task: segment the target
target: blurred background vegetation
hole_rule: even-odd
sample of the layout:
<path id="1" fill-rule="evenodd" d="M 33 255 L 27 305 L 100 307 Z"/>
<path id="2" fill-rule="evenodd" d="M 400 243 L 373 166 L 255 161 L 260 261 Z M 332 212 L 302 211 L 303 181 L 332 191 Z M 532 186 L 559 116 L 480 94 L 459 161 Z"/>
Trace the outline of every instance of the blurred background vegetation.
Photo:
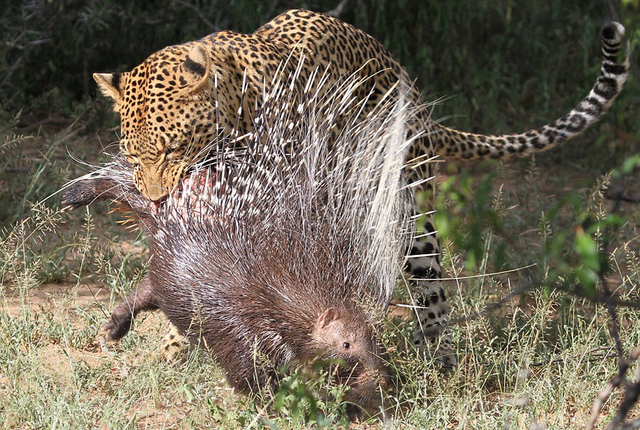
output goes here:
<path id="1" fill-rule="evenodd" d="M 451 96 L 435 116 L 452 116 L 451 123 L 463 129 L 501 132 L 540 124 L 562 113 L 580 99 L 592 84 L 599 68 L 599 27 L 610 18 L 602 0 L 462 0 L 430 1 L 348 0 L 343 2 L 339 17 L 374 36 L 390 49 L 415 79 L 429 101 L 442 96 Z M 37 111 L 72 116 L 76 105 L 96 97 L 96 87 L 91 76 L 95 71 L 126 71 L 143 61 L 149 54 L 168 45 L 190 41 L 222 29 L 250 32 L 283 11 L 298 7 L 324 12 L 338 7 L 339 0 L 226 0 L 214 1 L 192 0 L 161 0 L 142 2 L 124 2 L 113 0 L 9 0 L 0 12 L 0 98 L 6 113 L 32 113 Z M 638 0 L 624 0 L 622 4 L 614 4 L 618 19 L 624 21 L 632 34 L 638 31 L 639 15 Z M 631 81 L 617 112 L 637 108 L 638 97 L 631 97 L 637 84 Z"/>

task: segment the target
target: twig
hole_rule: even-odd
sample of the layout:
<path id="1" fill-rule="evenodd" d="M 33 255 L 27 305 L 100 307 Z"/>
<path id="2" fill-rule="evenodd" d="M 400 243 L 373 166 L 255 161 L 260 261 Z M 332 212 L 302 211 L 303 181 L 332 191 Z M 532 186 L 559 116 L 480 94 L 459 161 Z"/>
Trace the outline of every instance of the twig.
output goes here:
<path id="1" fill-rule="evenodd" d="M 587 430 L 593 430 L 595 424 L 601 413 L 603 407 L 606 402 L 609 398 L 615 388 L 619 387 L 621 380 L 618 374 L 615 377 L 611 379 L 607 385 L 599 392 L 592 406 L 591 411 L 591 415 L 586 427 L 584 428 Z"/>
<path id="2" fill-rule="evenodd" d="M 446 278 L 411 278 L 414 280 L 418 281 L 422 280 L 427 281 L 456 281 L 470 279 L 474 279 L 494 276 L 512 273 L 520 271 L 531 268 L 537 266 L 537 263 L 534 263 L 515 268 L 494 272 L 481 274 L 477 275 L 463 276 L 458 276 Z"/>
<path id="3" fill-rule="evenodd" d="M 339 4 L 332 10 L 325 12 L 325 15 L 333 16 L 334 17 L 340 17 L 341 14 L 348 1 L 349 0 L 341 0 Z"/>
<path id="4" fill-rule="evenodd" d="M 516 288 L 510 293 L 503 297 L 499 300 L 494 302 L 487 305 L 481 310 L 473 313 L 467 317 L 454 319 L 448 324 L 460 324 L 464 322 L 469 322 L 488 314 L 501 307 L 513 298 L 531 289 L 531 284 L 525 284 L 520 285 Z"/>
<path id="5" fill-rule="evenodd" d="M 219 27 L 209 21 L 200 10 L 199 8 L 183 0 L 177 0 L 177 3 L 189 9 L 193 10 L 203 23 L 208 26 L 210 30 L 216 32 L 220 31 Z"/>
<path id="6" fill-rule="evenodd" d="M 601 304 L 605 304 L 606 300 L 610 300 L 613 305 L 617 307 L 623 307 L 635 309 L 640 309 L 640 303 L 624 300 L 619 299 L 612 297 L 607 299 L 604 294 L 600 293 L 595 294 L 588 292 L 583 288 L 579 286 L 576 286 L 571 289 L 567 291 L 576 296 L 588 299 L 593 302 Z"/>
<path id="7" fill-rule="evenodd" d="M 616 185 L 610 185 L 603 193 L 604 198 L 618 202 L 621 201 L 629 203 L 640 203 L 640 196 L 634 195 L 629 195 L 624 188 Z"/>
<path id="8" fill-rule="evenodd" d="M 635 430 L 640 429 L 640 418 L 638 418 L 622 425 L 619 430 Z"/>
<path id="9" fill-rule="evenodd" d="M 611 0 L 602 0 L 604 8 L 605 8 L 605 16 L 608 21 L 616 20 L 617 22 L 618 18 L 618 14 L 616 9 L 612 3 Z"/>
<path id="10" fill-rule="evenodd" d="M 273 0 L 265 16 L 266 17 L 270 19 L 274 17 L 276 9 L 277 9 L 278 5 L 278 0 Z"/>
<path id="11" fill-rule="evenodd" d="M 634 428 L 635 423 L 628 423 L 631 427 L 627 427 L 625 420 L 632 407 L 637 403 L 640 396 L 640 380 L 631 385 L 625 376 L 632 362 L 637 360 L 640 355 L 640 348 L 636 348 L 630 355 L 630 360 L 625 360 L 619 329 L 613 295 L 609 288 L 604 267 L 601 267 L 598 274 L 602 291 L 601 295 L 611 320 L 609 332 L 615 344 L 618 357 L 618 372 L 600 392 L 592 405 L 591 415 L 586 430 L 592 430 L 601 413 L 603 406 L 615 389 L 621 386 L 624 388 L 624 397 L 616 412 L 614 417 L 607 427 L 607 430 L 618 430 L 622 428 Z M 603 232 L 602 253 L 608 254 L 610 234 L 610 227 L 604 227 Z M 617 197 L 611 212 L 613 214 L 617 213 L 621 200 L 622 193 L 611 191 Z"/>
<path id="12" fill-rule="evenodd" d="M 637 348 L 631 353 L 630 360 L 622 359 L 620 367 L 619 374 L 615 377 L 620 377 L 620 381 L 625 390 L 623 399 L 611 423 L 607 426 L 607 430 L 617 430 L 626 427 L 624 422 L 631 408 L 637 403 L 640 396 L 640 381 L 636 381 L 634 384 L 630 384 L 626 378 L 625 375 L 632 362 L 637 360 L 640 355 L 640 348 Z"/>
<path id="13" fill-rule="evenodd" d="M 599 347 L 587 352 L 585 355 L 590 355 L 592 356 L 588 359 L 584 360 L 584 362 L 595 362 L 596 360 L 601 361 L 608 358 L 613 357 L 617 357 L 617 354 L 612 354 L 608 353 L 604 355 L 592 355 L 595 352 L 602 350 L 610 350 L 613 348 L 607 347 Z M 562 364 L 572 360 L 560 359 L 553 359 L 555 360 L 537 362 L 529 364 L 529 367 L 535 367 L 546 366 L 554 364 Z"/>
<path id="14" fill-rule="evenodd" d="M 637 403 L 640 396 L 640 380 L 633 384 L 629 384 L 625 377 L 623 382 L 625 386 L 625 395 L 621 404 L 619 407 L 613 420 L 607 428 L 609 430 L 614 430 L 624 428 L 626 427 L 624 422 L 632 407 Z M 640 425 L 640 421 L 637 420 Z"/>

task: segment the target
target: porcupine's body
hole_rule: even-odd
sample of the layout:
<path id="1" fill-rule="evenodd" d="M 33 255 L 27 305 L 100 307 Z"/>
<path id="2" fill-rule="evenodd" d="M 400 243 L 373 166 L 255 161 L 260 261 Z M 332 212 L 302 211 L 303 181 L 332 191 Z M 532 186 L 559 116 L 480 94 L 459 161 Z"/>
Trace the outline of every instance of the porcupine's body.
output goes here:
<path id="1" fill-rule="evenodd" d="M 69 186 L 64 196 L 67 204 L 79 206 L 97 198 L 112 198 L 132 209 L 150 236 L 150 273 L 115 310 L 107 326 L 111 338 L 119 338 L 127 331 L 137 311 L 160 308 L 185 336 L 202 340 L 227 373 L 231 385 L 246 392 L 276 381 L 279 369 L 320 358 L 343 360 L 334 376 L 351 387 L 346 398 L 368 409 L 379 405 L 379 386 L 385 384 L 387 373 L 377 335 L 378 318 L 386 308 L 402 264 L 412 210 L 401 173 L 408 144 L 403 129 L 414 108 L 384 101 L 363 123 L 356 120 L 363 100 L 354 96 L 362 82 L 353 76 L 322 98 L 309 89 L 302 97 L 284 85 L 273 90 L 257 116 L 255 132 L 245 137 L 243 149 L 221 149 L 207 167 L 195 169 L 159 207 L 149 201 L 133 186 L 130 166 L 122 156 L 94 174 Z M 342 131 L 336 145 L 330 145 L 337 112 L 341 112 Z M 282 109 L 282 103 L 302 102 L 305 109 Z"/>

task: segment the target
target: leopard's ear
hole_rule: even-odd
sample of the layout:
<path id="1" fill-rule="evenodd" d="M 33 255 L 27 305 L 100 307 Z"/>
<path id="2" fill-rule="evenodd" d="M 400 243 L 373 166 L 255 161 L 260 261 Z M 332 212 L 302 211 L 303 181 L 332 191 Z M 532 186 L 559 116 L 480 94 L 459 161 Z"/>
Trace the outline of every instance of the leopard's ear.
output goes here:
<path id="1" fill-rule="evenodd" d="M 190 51 L 185 61 L 180 66 L 178 72 L 178 82 L 181 92 L 186 93 L 193 94 L 207 89 L 209 85 L 210 69 L 211 62 L 210 55 L 202 45 L 196 44 Z"/>
<path id="2" fill-rule="evenodd" d="M 124 90 L 128 79 L 129 73 L 94 73 L 93 77 L 97 84 L 100 90 L 105 96 L 110 97 L 115 100 L 116 109 L 117 111 L 117 106 L 122 102 Z"/>

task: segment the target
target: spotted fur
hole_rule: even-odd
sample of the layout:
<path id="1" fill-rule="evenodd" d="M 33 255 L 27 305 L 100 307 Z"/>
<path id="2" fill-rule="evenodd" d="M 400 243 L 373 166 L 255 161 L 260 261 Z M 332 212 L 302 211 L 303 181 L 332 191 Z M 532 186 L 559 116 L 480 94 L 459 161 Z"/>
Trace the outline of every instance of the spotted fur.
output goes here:
<path id="1" fill-rule="evenodd" d="M 330 75 L 326 87 L 341 76 L 356 74 L 369 79 L 370 85 L 362 91 L 373 91 L 362 114 L 366 115 L 397 82 L 411 82 L 409 76 L 383 45 L 367 34 L 335 18 L 304 10 L 291 10 L 275 18 L 251 34 L 222 31 L 199 40 L 165 48 L 155 53 L 130 72 L 119 74 L 99 74 L 93 75 L 102 91 L 115 100 L 115 109 L 121 116 L 121 151 L 133 165 L 135 185 L 144 196 L 154 201 L 164 198 L 193 164 L 206 158 L 208 150 L 221 134 L 241 134 L 251 130 L 253 113 L 263 91 L 283 74 L 289 73 L 303 56 L 305 67 L 295 84 L 304 86 L 305 79 L 318 67 L 327 68 Z M 618 61 L 618 54 L 622 47 L 624 29 L 619 23 L 609 23 L 602 31 L 603 60 L 601 73 L 589 95 L 565 116 L 538 129 L 518 134 L 493 136 L 461 132 L 430 121 L 427 108 L 410 125 L 414 133 L 428 132 L 409 150 L 407 174 L 413 180 L 433 177 L 433 164 L 420 162 L 436 156 L 465 159 L 493 158 L 498 159 L 545 150 L 580 133 L 602 116 L 620 91 L 627 75 L 628 60 Z M 431 218 L 427 216 L 423 234 L 416 238 L 407 270 L 415 287 L 415 345 L 440 344 L 439 353 L 444 356 L 445 365 L 456 365 L 449 335 L 435 336 L 447 324 L 448 306 L 442 283 L 437 234 Z M 413 89 L 408 97 L 414 101 L 420 100 L 419 90 Z M 426 183 L 421 188 L 433 192 Z M 296 108 L 294 104 L 283 108 Z"/>

